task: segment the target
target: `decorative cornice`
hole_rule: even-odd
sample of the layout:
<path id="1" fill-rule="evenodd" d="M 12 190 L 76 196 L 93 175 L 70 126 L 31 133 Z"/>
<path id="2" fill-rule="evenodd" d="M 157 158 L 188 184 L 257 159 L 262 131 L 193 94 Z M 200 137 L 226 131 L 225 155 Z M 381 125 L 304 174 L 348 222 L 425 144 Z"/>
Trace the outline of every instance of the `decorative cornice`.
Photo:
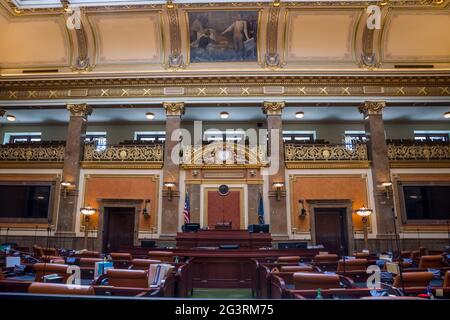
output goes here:
<path id="1" fill-rule="evenodd" d="M 285 162 L 287 169 L 366 169 L 370 167 L 370 161 L 318 161 L 310 162 L 304 161 L 306 162 Z"/>
<path id="2" fill-rule="evenodd" d="M 131 161 L 120 161 L 116 162 L 106 161 L 85 161 L 81 162 L 82 169 L 163 169 L 163 162 L 155 162 L 135 161 L 129 162 Z"/>
<path id="3" fill-rule="evenodd" d="M 180 116 L 184 114 L 185 110 L 184 103 L 180 102 L 175 102 L 177 103 L 165 103 L 163 104 L 164 108 L 166 111 L 166 116 Z"/>
<path id="4" fill-rule="evenodd" d="M 69 110 L 71 114 L 71 116 L 76 117 L 80 117 L 87 118 L 87 116 L 91 115 L 92 111 L 92 108 L 86 104 L 68 104 L 67 106 L 67 110 Z"/>
<path id="5" fill-rule="evenodd" d="M 264 102 L 263 111 L 263 112 L 269 116 L 277 115 L 281 115 L 282 113 L 282 111 L 285 105 L 285 102 Z"/>
<path id="6" fill-rule="evenodd" d="M 365 118 L 371 115 L 381 115 L 383 110 L 386 106 L 386 102 L 384 101 L 365 101 L 363 104 L 358 107 L 359 112 L 363 114 Z"/>
<path id="7" fill-rule="evenodd" d="M 72 79 L 55 78 L 51 79 L 23 79 L 19 77 L 12 79 L 0 78 L 0 99 L 9 101 L 75 99 L 108 99 L 115 98 L 123 100 L 131 98 L 166 98 L 179 99 L 187 97 L 194 97 L 198 99 L 207 98 L 241 97 L 272 96 L 275 88 L 278 96 L 289 97 L 316 97 L 339 96 L 346 97 L 350 96 L 371 97 L 375 96 L 394 97 L 450 97 L 450 75 L 444 73 L 436 75 L 372 75 L 328 75 L 305 76 L 293 75 L 223 76 L 169 76 L 125 77 L 121 75 L 102 78 L 80 78 L 76 76 Z"/>

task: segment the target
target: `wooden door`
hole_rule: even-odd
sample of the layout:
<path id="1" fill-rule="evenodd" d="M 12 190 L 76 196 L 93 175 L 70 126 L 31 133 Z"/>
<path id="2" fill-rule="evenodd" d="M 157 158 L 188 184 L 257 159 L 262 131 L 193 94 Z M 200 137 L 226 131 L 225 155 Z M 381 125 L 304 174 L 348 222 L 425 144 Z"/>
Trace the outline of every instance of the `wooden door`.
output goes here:
<path id="1" fill-rule="evenodd" d="M 343 253 L 348 254 L 346 224 L 345 220 L 346 208 L 315 208 L 314 212 L 315 218 L 315 226 L 316 244 L 323 244 L 327 252 L 341 254 Z"/>
<path id="2" fill-rule="evenodd" d="M 104 250 L 107 252 L 113 252 L 118 251 L 121 246 L 133 246 L 134 234 L 134 225 L 135 207 L 112 207 L 110 208 L 105 208 L 105 212 L 106 224 L 104 242 Z"/>
<path id="3" fill-rule="evenodd" d="M 227 196 L 221 196 L 217 190 L 211 191 L 208 190 L 207 193 L 207 225 L 213 229 L 217 223 L 226 222 L 232 222 L 232 229 L 239 229 L 244 227 L 241 224 L 241 191 L 237 190 L 230 190 Z"/>

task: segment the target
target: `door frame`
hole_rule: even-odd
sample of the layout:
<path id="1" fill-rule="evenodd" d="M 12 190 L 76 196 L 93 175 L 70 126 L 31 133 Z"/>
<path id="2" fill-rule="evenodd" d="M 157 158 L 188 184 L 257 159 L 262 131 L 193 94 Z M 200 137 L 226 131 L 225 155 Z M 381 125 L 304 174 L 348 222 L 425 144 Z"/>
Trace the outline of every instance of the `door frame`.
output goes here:
<path id="1" fill-rule="evenodd" d="M 338 209 L 342 208 L 345 209 L 345 228 L 347 240 L 347 254 L 350 254 L 350 250 L 354 247 L 354 240 L 353 231 L 352 216 L 353 212 L 352 207 L 352 200 L 307 200 L 308 205 L 309 209 L 310 219 L 310 226 L 311 240 L 313 244 L 316 244 L 315 213 L 315 209 L 320 208 L 334 208 Z"/>
<path id="2" fill-rule="evenodd" d="M 248 188 L 247 184 L 228 184 L 230 190 L 235 191 L 240 191 L 241 206 L 240 209 L 240 221 L 243 226 L 239 229 L 247 229 L 248 223 Z M 203 229 L 203 227 L 207 226 L 208 217 L 207 216 L 207 209 L 208 205 L 207 200 L 207 192 L 209 191 L 218 190 L 218 187 L 222 184 L 202 184 L 200 190 L 200 225 Z"/>
<path id="3" fill-rule="evenodd" d="M 138 239 L 139 229 L 139 215 L 141 210 L 142 204 L 144 200 L 128 199 L 99 199 L 99 213 L 98 217 L 97 244 L 97 250 L 103 251 L 103 246 L 105 230 L 106 227 L 105 222 L 105 215 L 107 211 L 106 208 L 134 208 L 134 219 L 133 242 L 134 247 L 139 245 Z"/>

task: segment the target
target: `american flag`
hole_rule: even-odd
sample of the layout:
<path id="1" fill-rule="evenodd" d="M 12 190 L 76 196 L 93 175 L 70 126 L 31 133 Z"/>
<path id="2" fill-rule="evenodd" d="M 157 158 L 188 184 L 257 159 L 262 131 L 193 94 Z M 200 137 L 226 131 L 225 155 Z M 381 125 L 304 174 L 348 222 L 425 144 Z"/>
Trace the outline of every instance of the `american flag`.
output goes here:
<path id="1" fill-rule="evenodd" d="M 183 212 L 185 225 L 187 223 L 190 223 L 190 204 L 189 195 L 186 191 L 186 195 L 184 208 Z"/>

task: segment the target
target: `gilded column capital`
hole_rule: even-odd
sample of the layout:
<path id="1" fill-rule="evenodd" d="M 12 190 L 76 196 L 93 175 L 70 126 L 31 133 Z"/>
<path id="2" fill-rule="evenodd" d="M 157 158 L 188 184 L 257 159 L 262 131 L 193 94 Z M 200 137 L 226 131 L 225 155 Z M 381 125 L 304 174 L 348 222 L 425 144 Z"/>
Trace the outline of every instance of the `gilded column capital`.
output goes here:
<path id="1" fill-rule="evenodd" d="M 285 102 L 264 102 L 263 111 L 263 112 L 269 116 L 272 115 L 281 115 L 282 113 L 282 111 L 285 105 Z"/>
<path id="2" fill-rule="evenodd" d="M 164 108 L 166 111 L 166 116 L 180 116 L 184 114 L 185 110 L 184 103 L 182 102 L 178 102 L 174 103 L 163 103 Z"/>
<path id="3" fill-rule="evenodd" d="M 383 110 L 386 106 L 386 102 L 384 101 L 366 101 L 358 107 L 359 112 L 363 114 L 365 118 L 371 115 L 381 115 Z"/>
<path id="4" fill-rule="evenodd" d="M 92 108 L 86 104 L 69 104 L 68 103 L 67 108 L 70 112 L 71 116 L 79 117 L 83 117 L 85 118 L 90 115 L 91 115 L 92 111 Z"/>

